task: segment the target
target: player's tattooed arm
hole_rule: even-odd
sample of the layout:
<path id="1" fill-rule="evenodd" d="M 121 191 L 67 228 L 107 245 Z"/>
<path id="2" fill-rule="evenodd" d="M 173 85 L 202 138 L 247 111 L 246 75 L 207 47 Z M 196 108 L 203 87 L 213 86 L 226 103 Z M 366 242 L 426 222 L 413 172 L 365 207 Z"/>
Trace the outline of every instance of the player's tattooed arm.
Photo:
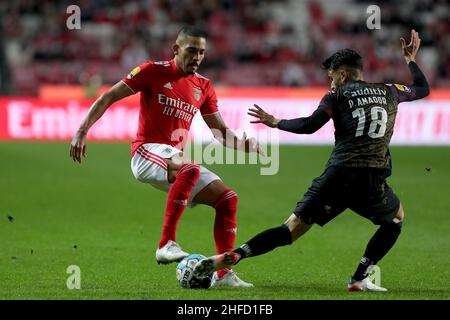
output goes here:
<path id="1" fill-rule="evenodd" d="M 245 131 L 242 138 L 237 137 L 234 132 L 227 127 L 218 111 L 212 114 L 204 115 L 203 118 L 213 134 L 215 138 L 225 146 L 232 149 L 235 149 L 247 152 L 256 152 L 264 155 L 264 152 L 255 138 L 247 138 Z"/>
<path id="2" fill-rule="evenodd" d="M 70 147 L 70 157 L 75 161 L 81 163 L 82 157 L 86 157 L 86 139 L 88 131 L 92 126 L 104 113 L 113 103 L 135 93 L 124 83 L 120 81 L 103 94 L 94 102 L 73 138 Z"/>

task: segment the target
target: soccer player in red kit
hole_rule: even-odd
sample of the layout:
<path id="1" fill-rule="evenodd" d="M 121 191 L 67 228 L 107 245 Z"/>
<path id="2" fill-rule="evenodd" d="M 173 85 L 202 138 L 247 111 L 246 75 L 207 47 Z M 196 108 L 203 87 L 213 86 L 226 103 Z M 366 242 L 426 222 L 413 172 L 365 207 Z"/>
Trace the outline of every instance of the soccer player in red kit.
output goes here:
<path id="1" fill-rule="evenodd" d="M 259 146 L 254 139 L 239 138 L 227 128 L 217 108 L 217 99 L 211 81 L 196 72 L 204 57 L 206 46 L 206 33 L 195 27 L 184 27 L 179 33 L 173 48 L 174 56 L 173 60 L 158 62 L 148 61 L 135 68 L 124 78 L 113 86 L 95 101 L 71 142 L 70 155 L 74 161 L 81 162 L 81 158 L 86 156 L 86 138 L 89 128 L 103 115 L 107 108 L 115 102 L 140 91 L 140 110 L 137 137 L 132 143 L 131 154 L 131 169 L 136 179 L 168 192 L 162 232 L 156 255 L 157 263 L 169 263 L 183 259 L 187 255 L 175 241 L 178 222 L 187 204 L 205 204 L 214 208 L 216 212 L 214 227 L 214 235 L 217 255 L 232 250 L 235 242 L 236 234 L 236 216 L 238 196 L 231 188 L 227 187 L 219 177 L 207 169 L 184 158 L 182 152 L 192 120 L 198 110 L 216 138 L 226 146 L 248 152 L 259 152 Z M 213 276 L 213 285 L 218 286 L 249 287 L 253 285 L 242 281 L 230 268 L 216 272 Z"/>

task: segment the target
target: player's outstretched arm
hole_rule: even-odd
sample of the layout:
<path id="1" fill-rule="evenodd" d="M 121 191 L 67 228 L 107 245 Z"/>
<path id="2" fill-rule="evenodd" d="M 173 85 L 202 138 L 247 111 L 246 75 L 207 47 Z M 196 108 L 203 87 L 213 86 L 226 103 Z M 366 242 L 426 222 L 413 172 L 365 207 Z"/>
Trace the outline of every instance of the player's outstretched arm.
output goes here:
<path id="1" fill-rule="evenodd" d="M 248 114 L 256 118 L 257 120 L 250 121 L 250 123 L 255 123 L 253 124 L 262 123 L 272 128 L 276 128 L 281 120 L 276 118 L 272 115 L 266 112 L 261 108 L 258 105 L 254 104 L 254 108 L 249 108 L 248 110 Z"/>
<path id="2" fill-rule="evenodd" d="M 204 115 L 203 118 L 208 126 L 211 130 L 215 138 L 228 148 L 235 149 L 247 152 L 256 152 L 260 154 L 264 154 L 258 142 L 253 138 L 248 138 L 244 132 L 242 139 L 238 138 L 233 131 L 228 128 L 224 122 L 219 112 L 216 112 L 212 114 Z"/>
<path id="3" fill-rule="evenodd" d="M 414 89 L 413 91 L 414 97 L 410 98 L 406 97 L 405 99 L 400 98 L 399 100 L 403 101 L 420 99 L 429 95 L 429 86 L 425 76 L 416 63 L 416 55 L 420 46 L 421 40 L 418 33 L 413 29 L 411 32 L 411 39 L 409 44 L 406 44 L 404 37 L 400 38 L 403 55 L 410 71 L 413 79 L 413 84 L 410 86 Z"/>
<path id="4" fill-rule="evenodd" d="M 128 86 L 121 81 L 120 81 L 103 94 L 94 102 L 73 138 L 70 147 L 70 157 L 75 161 L 81 163 L 82 156 L 86 158 L 86 138 L 88 131 L 92 126 L 104 113 L 113 103 L 134 93 Z"/>
<path id="5" fill-rule="evenodd" d="M 287 120 L 282 120 L 278 119 L 264 111 L 264 110 L 255 104 L 254 107 L 256 108 L 249 108 L 248 114 L 256 118 L 258 120 L 249 121 L 252 123 L 262 123 L 270 127 L 274 128 L 276 127 L 281 130 L 301 134 L 310 134 L 315 132 L 323 126 L 330 119 L 330 115 L 322 108 L 318 108 L 311 116 Z"/>

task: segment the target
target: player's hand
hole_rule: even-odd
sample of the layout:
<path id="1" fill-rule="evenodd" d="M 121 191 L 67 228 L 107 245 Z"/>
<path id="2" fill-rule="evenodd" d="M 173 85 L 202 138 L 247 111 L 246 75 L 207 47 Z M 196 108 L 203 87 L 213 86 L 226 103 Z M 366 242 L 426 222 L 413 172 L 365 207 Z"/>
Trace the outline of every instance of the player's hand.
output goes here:
<path id="1" fill-rule="evenodd" d="M 257 120 L 250 121 L 250 123 L 262 123 L 272 128 L 273 128 L 277 127 L 278 123 L 280 120 L 274 117 L 266 112 L 261 108 L 258 105 L 254 104 L 254 108 L 249 108 L 248 111 L 248 115 L 255 117 Z"/>
<path id="2" fill-rule="evenodd" d="M 411 39 L 409 44 L 407 46 L 405 40 L 402 36 L 400 39 L 404 57 L 407 64 L 412 61 L 415 62 L 415 57 L 420 46 L 421 39 L 419 38 L 419 34 L 414 29 L 412 30 L 411 31 Z"/>
<path id="3" fill-rule="evenodd" d="M 86 138 L 87 134 L 83 132 L 78 131 L 72 140 L 70 147 L 70 156 L 73 160 L 78 162 L 81 163 L 81 158 L 83 157 L 81 156 L 86 157 Z"/>
<path id="4" fill-rule="evenodd" d="M 241 148 L 238 149 L 243 150 L 248 153 L 251 152 L 255 152 L 264 156 L 265 156 L 265 154 L 263 150 L 255 138 L 247 138 L 247 136 L 245 132 L 244 131 L 242 139 L 240 141 L 240 145 L 242 145 L 245 147 Z"/>

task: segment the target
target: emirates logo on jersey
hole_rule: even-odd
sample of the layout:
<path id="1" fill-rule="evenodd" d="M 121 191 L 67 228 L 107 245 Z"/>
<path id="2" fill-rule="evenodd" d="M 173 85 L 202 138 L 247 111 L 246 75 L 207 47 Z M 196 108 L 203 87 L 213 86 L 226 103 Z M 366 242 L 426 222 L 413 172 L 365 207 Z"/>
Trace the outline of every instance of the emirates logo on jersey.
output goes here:
<path id="1" fill-rule="evenodd" d="M 191 122 L 193 117 L 199 109 L 194 105 L 181 100 L 180 98 L 176 99 L 175 98 L 171 98 L 160 93 L 158 96 L 158 103 L 164 106 L 162 112 L 162 114 L 175 117 L 187 122 Z"/>
<path id="2" fill-rule="evenodd" d="M 200 100 L 201 96 L 201 89 L 197 88 L 194 88 L 194 98 L 198 101 Z"/>

